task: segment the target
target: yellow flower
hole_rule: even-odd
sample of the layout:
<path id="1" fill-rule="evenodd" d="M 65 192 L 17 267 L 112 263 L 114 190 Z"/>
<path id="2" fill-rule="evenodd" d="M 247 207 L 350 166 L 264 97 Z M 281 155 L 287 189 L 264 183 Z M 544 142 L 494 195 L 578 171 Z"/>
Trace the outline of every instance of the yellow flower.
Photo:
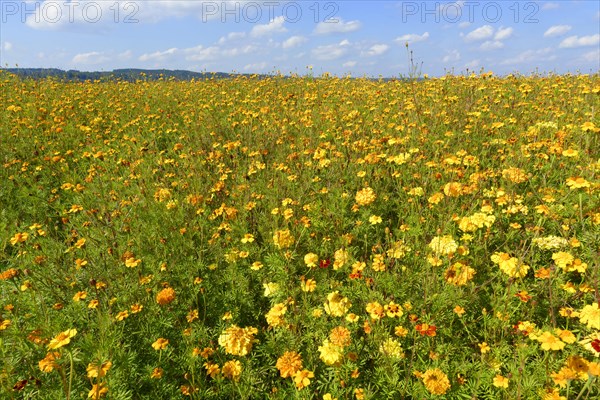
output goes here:
<path id="1" fill-rule="evenodd" d="M 304 280 L 304 278 L 301 282 L 301 287 L 302 291 L 307 292 L 313 292 L 316 288 L 317 285 L 315 280 L 314 279 L 310 279 Z"/>
<path id="2" fill-rule="evenodd" d="M 152 348 L 157 351 L 164 350 L 168 345 L 169 343 L 169 339 L 159 338 L 152 344 Z"/>
<path id="3" fill-rule="evenodd" d="M 437 254 L 449 255 L 455 253 L 458 248 L 458 244 L 453 240 L 452 236 L 448 235 L 443 236 L 437 236 L 433 238 L 429 244 L 429 247 Z"/>
<path id="4" fill-rule="evenodd" d="M 582 177 L 569 177 L 571 178 L 567 178 L 566 183 L 567 186 L 571 189 L 588 188 L 590 187 L 590 183 Z"/>
<path id="5" fill-rule="evenodd" d="M 379 216 L 373 215 L 369 217 L 369 221 L 371 225 L 376 225 L 382 222 L 382 218 Z"/>
<path id="6" fill-rule="evenodd" d="M 164 371 L 162 368 L 156 367 L 158 368 L 154 368 L 150 376 L 151 379 L 158 379 L 162 378 Z"/>
<path id="7" fill-rule="evenodd" d="M 90 398 L 94 400 L 100 399 L 101 397 L 105 396 L 108 391 L 108 389 L 105 382 L 101 382 L 97 384 L 93 384 L 91 389 L 88 393 L 88 398 Z"/>
<path id="8" fill-rule="evenodd" d="M 330 365 L 337 365 L 340 363 L 343 356 L 341 347 L 333 344 L 328 340 L 330 339 L 325 339 L 322 346 L 317 347 L 320 354 L 320 358 L 325 364 Z"/>
<path id="9" fill-rule="evenodd" d="M 254 242 L 254 236 L 251 234 L 245 234 L 243 238 L 241 240 L 242 243 L 250 243 Z"/>
<path id="10" fill-rule="evenodd" d="M 379 349 L 381 353 L 382 353 L 386 356 L 391 358 L 400 359 L 404 357 L 403 349 L 401 345 L 398 341 L 391 338 L 387 338 L 381 345 Z"/>
<path id="11" fill-rule="evenodd" d="M 433 369 L 429 369 L 423 373 L 421 377 L 426 388 L 430 393 L 438 395 L 442 395 L 446 393 L 450 388 L 450 384 L 449 380 L 447 376 L 444 372 L 437 368 Z"/>
<path id="12" fill-rule="evenodd" d="M 293 379 L 297 389 L 300 390 L 306 387 L 310 384 L 310 379 L 314 377 L 314 373 L 311 371 L 304 369 L 306 370 L 301 370 L 296 372 Z"/>
<path id="13" fill-rule="evenodd" d="M 509 379 L 505 377 L 500 375 L 496 375 L 493 379 L 493 384 L 495 387 L 502 388 L 508 388 L 509 384 Z"/>
<path id="14" fill-rule="evenodd" d="M 368 187 L 358 191 L 355 196 L 355 200 L 358 205 L 361 206 L 365 206 L 370 204 L 374 202 L 376 198 L 376 195 L 372 188 Z"/>
<path id="15" fill-rule="evenodd" d="M 223 376 L 234 381 L 238 381 L 241 374 L 242 368 L 240 361 L 236 360 L 231 360 L 226 362 L 225 362 L 222 368 L 222 372 Z"/>
<path id="16" fill-rule="evenodd" d="M 349 255 L 347 251 L 343 249 L 340 249 L 335 251 L 334 256 L 333 268 L 334 270 L 338 270 L 344 266 L 348 261 L 349 259 Z"/>
<path id="17" fill-rule="evenodd" d="M 581 323 L 586 324 L 588 329 L 593 329 L 600 330 L 600 310 L 596 301 L 590 305 L 584 306 L 579 312 L 579 318 Z"/>
<path id="18" fill-rule="evenodd" d="M 279 230 L 274 233 L 273 237 L 273 241 L 276 246 L 280 249 L 285 249 L 291 247 L 294 243 L 294 238 L 289 230 L 285 229 L 287 230 Z"/>
<path id="19" fill-rule="evenodd" d="M 130 257 L 125 260 L 125 266 L 129 268 L 133 268 L 140 264 L 141 263 L 141 259 L 135 259 L 135 257 Z"/>
<path id="20" fill-rule="evenodd" d="M 304 256 L 304 261 L 307 267 L 312 268 L 316 267 L 319 260 L 319 256 L 313 253 L 309 253 Z"/>
<path id="21" fill-rule="evenodd" d="M 71 338 L 73 337 L 77 334 L 77 330 L 75 329 L 70 329 L 60 333 L 52 339 L 48 345 L 48 349 L 56 349 L 64 346 L 70 343 Z"/>
<path id="22" fill-rule="evenodd" d="M 483 342 L 479 344 L 478 345 L 482 354 L 484 354 L 490 351 L 490 347 L 489 346 L 486 342 Z"/>
<path id="23" fill-rule="evenodd" d="M 276 327 L 281 326 L 286 322 L 283 318 L 287 310 L 287 306 L 283 303 L 278 303 L 273 306 L 265 316 L 266 320 L 270 327 Z"/>
<path id="24" fill-rule="evenodd" d="M 287 351 L 277 360 L 276 367 L 279 371 L 282 378 L 293 377 L 296 373 L 302 369 L 302 360 L 301 355 L 294 351 Z"/>
<path id="25" fill-rule="evenodd" d="M 558 337 L 554 336 L 552 333 L 545 331 L 540 335 L 536 337 L 536 340 L 541 343 L 541 348 L 544 350 L 561 350 L 565 347 L 565 343 L 561 341 Z"/>
<path id="26" fill-rule="evenodd" d="M 453 311 L 460 317 L 462 317 L 462 316 L 465 312 L 464 308 L 458 305 L 454 307 Z"/>
<path id="27" fill-rule="evenodd" d="M 253 336 L 258 333 L 257 329 L 253 327 L 240 328 L 235 325 L 233 325 L 227 329 L 218 337 L 218 342 L 225 350 L 229 354 L 241 356 L 247 355 L 251 350 L 253 344 L 258 341 Z"/>
<path id="28" fill-rule="evenodd" d="M 334 291 L 336 292 L 329 293 L 327 297 L 327 301 L 324 305 L 325 312 L 332 316 L 342 316 L 348 311 L 351 306 L 351 304 L 347 297 L 340 295 L 338 291 Z"/>
<path id="29" fill-rule="evenodd" d="M 455 263 L 445 271 L 444 276 L 445 280 L 450 284 L 454 286 L 461 286 L 465 285 L 472 279 L 476 272 L 474 269 L 465 264 L 458 262 Z"/>
<path id="30" fill-rule="evenodd" d="M 55 361 L 60 357 L 60 353 L 58 352 L 48 352 L 44 359 L 40 360 L 38 364 L 39 364 L 39 369 L 43 372 L 47 373 L 51 372 L 56 368 L 58 368 L 58 364 Z"/>
<path id="31" fill-rule="evenodd" d="M 10 240 L 11 245 L 15 246 L 16 244 L 24 242 L 28 239 L 29 234 L 27 233 L 16 233 Z"/>
<path id="32" fill-rule="evenodd" d="M 107 361 L 100 364 L 97 364 L 89 363 L 87 367 L 87 377 L 90 378 L 101 378 L 105 376 L 108 371 L 112 366 L 112 362 L 111 361 Z"/>

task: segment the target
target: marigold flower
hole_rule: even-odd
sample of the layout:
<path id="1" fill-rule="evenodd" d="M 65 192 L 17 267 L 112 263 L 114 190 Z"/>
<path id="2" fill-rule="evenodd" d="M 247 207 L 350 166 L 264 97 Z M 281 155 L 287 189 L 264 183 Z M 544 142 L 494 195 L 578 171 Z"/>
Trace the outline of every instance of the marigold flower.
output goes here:
<path id="1" fill-rule="evenodd" d="M 535 337 L 536 340 L 541 343 L 541 348 L 546 351 L 551 350 L 561 350 L 565 347 L 565 343 L 561 341 L 558 337 L 554 336 L 552 333 L 545 331 L 540 335 Z"/>
<path id="2" fill-rule="evenodd" d="M 509 384 L 509 379 L 505 377 L 500 375 L 496 375 L 493 379 L 493 386 L 500 388 L 508 388 Z"/>
<path id="3" fill-rule="evenodd" d="M 381 353 L 390 358 L 400 359 L 404 357 L 404 353 L 401 344 L 396 340 L 392 338 L 388 338 L 381 344 L 379 349 Z"/>
<path id="4" fill-rule="evenodd" d="M 253 344 L 258 341 L 253 336 L 259 332 L 256 328 L 252 327 L 241 328 L 235 325 L 232 325 L 223 332 L 218 338 L 218 342 L 225 350 L 229 354 L 241 356 L 247 355 L 251 350 Z"/>
<path id="5" fill-rule="evenodd" d="M 279 371 L 282 378 L 293 377 L 296 373 L 302 369 L 302 359 L 301 355 L 294 351 L 287 351 L 277 360 L 276 367 Z"/>
<path id="6" fill-rule="evenodd" d="M 54 361 L 61 357 L 59 352 L 48 352 L 44 358 L 44 359 L 40 360 L 38 364 L 41 371 L 47 373 L 51 372 L 56 368 L 58 368 L 58 364 Z"/>
<path id="7" fill-rule="evenodd" d="M 279 230 L 274 233 L 273 237 L 273 241 L 276 246 L 280 249 L 285 249 L 291 247 L 294 243 L 295 240 L 290 231 L 291 230 Z"/>
<path id="8" fill-rule="evenodd" d="M 164 350 L 168 345 L 169 343 L 169 339 L 159 338 L 152 344 L 152 348 L 157 351 Z"/>
<path id="9" fill-rule="evenodd" d="M 163 306 L 169 304 L 175 299 L 176 295 L 175 291 L 171 287 L 167 287 L 158 292 L 156 297 L 156 301 L 159 305 Z"/>
<path id="10" fill-rule="evenodd" d="M 108 371 L 112 366 L 112 362 L 110 361 L 105 361 L 104 363 L 98 364 L 89 363 L 86 370 L 87 370 L 87 377 L 90 378 L 101 378 L 105 376 Z"/>
<path id="11" fill-rule="evenodd" d="M 226 362 L 225 362 L 222 368 L 222 373 L 224 377 L 236 381 L 238 381 L 242 371 L 242 366 L 239 360 L 231 360 Z"/>
<path id="12" fill-rule="evenodd" d="M 365 206 L 370 204 L 374 202 L 376 198 L 376 195 L 372 188 L 368 187 L 358 191 L 355 196 L 355 200 L 358 205 L 361 206 Z"/>
<path id="13" fill-rule="evenodd" d="M 108 389 L 105 382 L 99 382 L 101 383 L 93 384 L 91 389 L 88 393 L 88 398 L 95 400 L 99 399 L 103 397 L 108 393 Z"/>
<path id="14" fill-rule="evenodd" d="M 340 295 L 338 291 L 334 291 L 336 292 L 329 293 L 327 297 L 327 301 L 324 305 L 325 312 L 332 316 L 342 316 L 348 311 L 352 304 L 350 302 L 347 297 Z"/>
<path id="15" fill-rule="evenodd" d="M 29 235 L 28 233 L 24 232 L 22 233 L 16 233 L 10 240 L 11 245 L 15 246 L 16 244 L 24 242 L 28 239 Z"/>
<path id="16" fill-rule="evenodd" d="M 447 376 L 444 372 L 437 368 L 433 369 L 429 369 L 422 374 L 421 378 L 426 388 L 430 393 L 438 395 L 442 395 L 446 393 L 450 388 L 450 384 L 449 380 Z"/>
<path id="17" fill-rule="evenodd" d="M 70 343 L 71 338 L 75 336 L 77 334 L 77 330 L 75 329 L 70 329 L 60 333 L 52 339 L 48 345 L 48 349 L 57 349 L 66 345 Z"/>
<path id="18" fill-rule="evenodd" d="M 309 253 L 304 256 L 304 261 L 307 267 L 312 268 L 316 267 L 319 260 L 319 256 L 313 253 Z"/>
<path id="19" fill-rule="evenodd" d="M 337 365 L 340 363 L 343 356 L 342 351 L 344 350 L 339 346 L 335 345 L 328 340 L 330 339 L 325 339 L 322 346 L 317 347 L 320 354 L 320 358 L 325 364 L 330 365 Z"/>
<path id="20" fill-rule="evenodd" d="M 593 329 L 600 330 L 600 309 L 597 302 L 592 303 L 592 304 L 584 306 L 579 312 L 579 319 L 581 323 L 586 324 L 588 329 Z"/>
<path id="21" fill-rule="evenodd" d="M 297 371 L 293 378 L 297 389 L 300 390 L 306 387 L 310 384 L 310 379 L 314 377 L 314 373 L 311 371 L 305 369 L 303 370 Z"/>

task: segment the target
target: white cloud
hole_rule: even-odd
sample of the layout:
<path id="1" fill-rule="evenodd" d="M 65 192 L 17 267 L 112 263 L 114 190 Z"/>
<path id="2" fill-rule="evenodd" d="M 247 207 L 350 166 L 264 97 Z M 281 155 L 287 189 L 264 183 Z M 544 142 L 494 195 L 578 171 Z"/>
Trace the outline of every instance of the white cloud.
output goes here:
<path id="1" fill-rule="evenodd" d="M 495 40 L 493 41 L 486 41 L 484 42 L 480 45 L 479 49 L 483 51 L 487 51 L 496 50 L 504 47 L 504 44 L 500 41 Z"/>
<path id="2" fill-rule="evenodd" d="M 585 53 L 581 56 L 581 59 L 587 62 L 594 63 L 594 62 L 598 65 L 600 62 L 600 49 L 596 49 L 589 52 Z"/>
<path id="3" fill-rule="evenodd" d="M 419 42 L 427 40 L 430 37 L 429 32 L 426 32 L 421 35 L 417 34 L 406 34 L 395 39 L 394 40 L 395 42 L 403 44 L 407 42 L 410 44 Z"/>
<path id="4" fill-rule="evenodd" d="M 555 2 L 545 2 L 542 6 L 542 10 L 546 10 L 555 9 L 559 8 L 559 4 Z"/>
<path id="5" fill-rule="evenodd" d="M 278 16 L 273 19 L 267 24 L 259 24 L 253 27 L 250 34 L 253 37 L 259 37 L 269 35 L 276 33 L 282 33 L 288 30 L 283 26 L 285 22 L 285 16 Z"/>
<path id="6" fill-rule="evenodd" d="M 128 60 L 132 58 L 133 54 L 131 50 L 127 50 L 123 52 L 118 54 L 117 57 L 121 60 Z"/>
<path id="7" fill-rule="evenodd" d="M 146 53 L 142 55 L 138 58 L 138 60 L 143 62 L 148 61 L 158 61 L 163 60 L 173 55 L 179 51 L 177 48 L 171 48 L 167 50 L 162 52 L 161 51 L 157 51 L 152 53 Z"/>
<path id="8" fill-rule="evenodd" d="M 507 27 L 509 28 L 500 28 L 496 33 L 494 37 L 494 41 L 499 41 L 507 39 L 512 36 L 512 35 L 514 31 L 512 27 Z"/>
<path id="9" fill-rule="evenodd" d="M 350 21 L 344 22 L 342 18 L 331 18 L 321 22 L 319 22 L 313 32 L 315 34 L 319 35 L 323 35 L 337 33 L 347 33 L 351 32 L 356 31 L 361 28 L 361 23 L 357 20 Z"/>
<path id="10" fill-rule="evenodd" d="M 494 29 L 492 26 L 488 25 L 484 25 L 484 26 L 478 28 L 470 32 L 465 36 L 465 40 L 470 42 L 471 41 L 476 41 L 488 39 L 492 37 L 494 33 Z"/>
<path id="11" fill-rule="evenodd" d="M 525 63 L 530 62 L 534 63 L 538 63 L 544 61 L 551 61 L 556 59 L 556 55 L 553 53 L 551 48 L 547 47 L 542 49 L 534 50 L 528 50 L 521 53 L 515 57 L 509 58 L 501 62 L 502 65 L 513 65 Z"/>
<path id="12" fill-rule="evenodd" d="M 87 65 L 99 64 L 109 60 L 109 57 L 100 52 L 94 52 L 83 53 L 75 55 L 72 60 L 73 63 L 78 64 L 89 64 Z"/>
<path id="13" fill-rule="evenodd" d="M 468 21 L 464 21 L 460 23 L 458 24 L 460 25 L 458 25 L 460 29 L 463 29 L 469 27 L 471 24 L 472 23 Z"/>
<path id="14" fill-rule="evenodd" d="M 389 48 L 389 46 L 385 44 L 376 44 L 372 46 L 366 51 L 361 54 L 368 57 L 377 56 L 384 54 Z"/>
<path id="15" fill-rule="evenodd" d="M 284 41 L 282 45 L 283 49 L 289 49 L 300 45 L 306 42 L 307 40 L 305 37 L 301 36 L 293 36 Z"/>
<path id="16" fill-rule="evenodd" d="M 223 44 L 227 42 L 228 41 L 236 40 L 244 38 L 247 34 L 244 32 L 230 32 L 225 36 L 221 37 L 218 42 L 219 44 Z"/>
<path id="17" fill-rule="evenodd" d="M 591 46 L 598 45 L 600 42 L 600 33 L 595 35 L 585 36 L 579 37 L 575 35 L 565 38 L 559 45 L 560 48 L 569 48 Z"/>
<path id="18" fill-rule="evenodd" d="M 350 44 L 349 40 L 344 40 L 337 44 L 325 45 L 318 46 L 311 51 L 312 56 L 317 59 L 325 61 L 330 60 L 335 60 L 340 58 L 344 56 L 348 52 Z"/>
<path id="19" fill-rule="evenodd" d="M 569 25 L 554 25 L 556 26 L 552 26 L 545 31 L 544 36 L 545 37 L 550 37 L 559 36 L 564 34 L 572 29 L 573 28 Z"/>
<path id="20" fill-rule="evenodd" d="M 265 62 L 259 62 L 261 63 L 257 63 L 249 64 L 245 65 L 243 69 L 247 71 L 262 71 L 267 67 L 267 63 Z"/>
<path id="21" fill-rule="evenodd" d="M 344 63 L 341 65 L 345 68 L 351 68 L 355 66 L 356 66 L 357 62 L 355 61 L 349 61 Z"/>
<path id="22" fill-rule="evenodd" d="M 5 41 L 3 44 L 3 50 L 8 51 L 9 51 L 13 48 L 13 44 L 11 42 Z"/>
<path id="23" fill-rule="evenodd" d="M 443 57 L 442 62 L 446 63 L 453 62 L 460 60 L 461 56 L 459 51 L 457 50 L 452 50 L 449 52 Z"/>

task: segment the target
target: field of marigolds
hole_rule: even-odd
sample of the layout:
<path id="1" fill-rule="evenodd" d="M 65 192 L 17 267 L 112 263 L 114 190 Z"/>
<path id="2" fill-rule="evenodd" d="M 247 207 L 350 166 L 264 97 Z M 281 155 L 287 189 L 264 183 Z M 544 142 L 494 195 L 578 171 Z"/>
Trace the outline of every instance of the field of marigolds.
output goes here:
<path id="1" fill-rule="evenodd" d="M 34 81 L 0 73 L 0 398 L 5 399 L 546 399 L 598 399 L 600 395 L 600 79 L 599 75 L 496 77 L 492 74 L 395 81 L 323 77 L 209 79 L 202 81 L 149 80 L 72 83 L 49 79 Z"/>

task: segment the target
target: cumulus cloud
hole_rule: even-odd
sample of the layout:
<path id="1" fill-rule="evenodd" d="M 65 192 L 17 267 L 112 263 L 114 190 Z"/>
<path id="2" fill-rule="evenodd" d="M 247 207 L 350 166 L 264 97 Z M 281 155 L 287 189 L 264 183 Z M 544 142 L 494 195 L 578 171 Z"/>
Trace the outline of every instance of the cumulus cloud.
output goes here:
<path id="1" fill-rule="evenodd" d="M 350 43 L 348 40 L 344 40 L 337 44 L 323 45 L 314 48 L 311 52 L 312 56 L 316 59 L 326 61 L 335 60 L 340 58 L 344 56 L 349 51 Z"/>
<path id="2" fill-rule="evenodd" d="M 389 48 L 389 46 L 385 44 L 376 44 L 372 46 L 367 50 L 368 51 L 363 52 L 363 55 L 368 57 L 377 56 L 384 54 Z"/>
<path id="3" fill-rule="evenodd" d="M 484 25 L 484 26 L 478 28 L 470 32 L 465 36 L 465 40 L 469 42 L 474 41 L 476 41 L 488 39 L 492 37 L 494 33 L 494 29 L 492 26 L 488 25 Z"/>
<path id="4" fill-rule="evenodd" d="M 2 46 L 3 50 L 8 51 L 12 50 L 13 46 L 11 42 L 5 41 Z"/>
<path id="5" fill-rule="evenodd" d="M 319 35 L 323 35 L 337 33 L 347 33 L 359 30 L 362 24 L 357 20 L 350 21 L 344 22 L 342 18 L 331 18 L 318 23 L 313 32 L 315 34 Z"/>
<path id="6" fill-rule="evenodd" d="M 575 35 L 565 38 L 559 45 L 560 48 L 573 48 L 578 47 L 597 46 L 600 42 L 600 33 L 595 35 L 585 36 L 579 37 Z"/>
<path id="7" fill-rule="evenodd" d="M 95 52 L 82 53 L 78 54 L 73 57 L 72 62 L 76 64 L 81 64 L 92 65 L 101 63 L 109 60 L 109 56 L 108 58 L 104 53 L 93 51 Z"/>
<path id="8" fill-rule="evenodd" d="M 148 61 L 160 61 L 165 59 L 175 54 L 179 51 L 178 48 L 170 48 L 170 49 L 160 52 L 162 51 L 158 51 L 151 53 L 146 53 L 140 56 L 138 59 L 143 62 Z"/>
<path id="9" fill-rule="evenodd" d="M 259 24 L 253 27 L 250 33 L 251 37 L 260 37 L 270 35 L 276 33 L 288 32 L 284 26 L 285 20 L 285 16 L 279 16 L 272 19 L 268 24 Z"/>
<path id="10" fill-rule="evenodd" d="M 243 32 L 230 32 L 225 36 L 221 37 L 218 42 L 219 44 L 223 44 L 227 42 L 227 41 L 231 41 L 241 39 L 245 37 L 247 33 Z"/>
<path id="11" fill-rule="evenodd" d="M 551 48 L 542 48 L 544 49 L 529 50 L 522 52 L 515 57 L 509 58 L 501 62 L 502 65 L 513 65 L 525 63 L 529 62 L 538 64 L 544 61 L 551 61 L 556 59 L 556 55 L 553 53 Z"/>
<path id="12" fill-rule="evenodd" d="M 305 37 L 301 36 L 292 36 L 283 42 L 282 46 L 284 49 L 288 49 L 296 47 L 306 42 L 307 40 Z"/>
<path id="13" fill-rule="evenodd" d="M 243 69 L 247 71 L 263 71 L 267 67 L 267 63 L 265 62 L 259 62 L 261 63 L 257 63 L 249 64 L 245 65 Z"/>
<path id="14" fill-rule="evenodd" d="M 484 42 L 480 45 L 479 49 L 483 51 L 487 51 L 496 50 L 504 47 L 504 44 L 500 41 L 495 40 L 493 41 L 486 41 Z"/>
<path id="15" fill-rule="evenodd" d="M 512 27 L 507 27 L 509 28 L 500 28 L 496 33 L 494 37 L 494 41 L 499 41 L 507 39 L 512 36 L 512 35 L 514 31 Z"/>
<path id="16" fill-rule="evenodd" d="M 407 42 L 410 44 L 419 42 L 424 41 L 428 39 L 430 35 L 429 32 L 426 32 L 421 35 L 417 34 L 406 34 L 395 39 L 394 40 L 395 42 L 403 44 Z"/>
<path id="17" fill-rule="evenodd" d="M 569 25 L 554 25 L 556 26 L 552 26 L 545 31 L 544 36 L 545 37 L 550 37 L 559 36 L 564 34 L 571 30 L 573 28 Z"/>

